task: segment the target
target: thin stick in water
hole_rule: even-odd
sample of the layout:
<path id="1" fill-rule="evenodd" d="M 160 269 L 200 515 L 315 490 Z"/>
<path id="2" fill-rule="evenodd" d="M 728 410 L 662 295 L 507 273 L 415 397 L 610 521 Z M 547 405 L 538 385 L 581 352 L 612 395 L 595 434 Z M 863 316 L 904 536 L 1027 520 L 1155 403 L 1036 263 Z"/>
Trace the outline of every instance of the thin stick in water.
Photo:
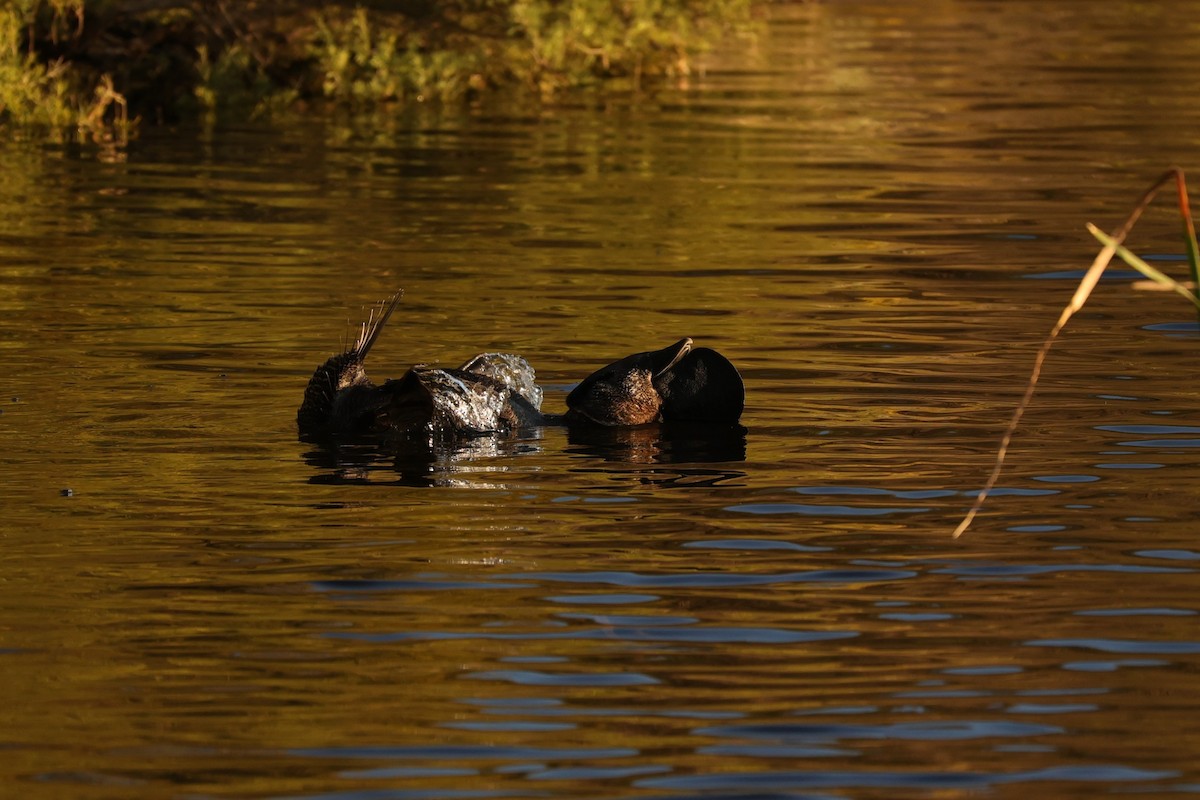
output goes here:
<path id="1" fill-rule="evenodd" d="M 1056 339 L 1070 318 L 1083 307 L 1116 252 L 1149 204 L 1165 184 L 1175 181 L 1179 187 L 1180 196 L 1186 198 L 1183 173 L 1179 168 L 1172 168 L 1166 172 L 1143 194 L 1125 222 L 1111 237 L 1112 241 L 1101 250 L 1081 280 L 1071 300 L 1038 350 L 1025 390 L 1002 437 L 993 468 L 984 486 L 977 496 L 973 505 L 953 533 L 954 538 L 960 537 L 969 527 L 998 481 L 1008 450 L 1017 427 L 1031 401 L 1047 355 Z M 1183 200 L 1180 207 L 1186 221 L 1190 223 L 1190 212 Z"/>

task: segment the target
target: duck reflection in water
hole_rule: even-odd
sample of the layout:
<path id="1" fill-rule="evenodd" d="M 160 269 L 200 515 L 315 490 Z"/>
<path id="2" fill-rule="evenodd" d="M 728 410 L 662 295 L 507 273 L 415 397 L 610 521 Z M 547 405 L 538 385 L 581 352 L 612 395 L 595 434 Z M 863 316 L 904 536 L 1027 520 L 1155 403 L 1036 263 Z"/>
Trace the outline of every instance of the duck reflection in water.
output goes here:
<path id="1" fill-rule="evenodd" d="M 376 384 L 367 377 L 364 362 L 402 297 L 398 292 L 373 311 L 353 345 L 320 365 L 310 379 L 296 417 L 302 440 L 331 446 L 335 461 L 359 449 L 369 462 L 381 448 L 399 455 L 397 467 L 403 462 L 427 478 L 433 466 L 450 456 L 466 460 L 500 454 L 500 440 L 518 433 L 526 440 L 529 433 L 545 426 L 568 425 L 569 442 L 592 454 L 638 462 L 698 460 L 743 460 L 745 455 L 745 429 L 737 424 L 744 406 L 744 385 L 734 365 L 709 348 L 694 348 L 691 339 L 683 339 L 664 349 L 632 355 L 601 368 L 581 382 L 567 397 L 568 412 L 560 416 L 541 412 L 542 391 L 529 364 L 519 356 L 497 353 L 479 354 L 454 370 L 415 365 L 400 378 Z M 345 479 L 367 478 L 363 468 L 338 469 Z M 314 452 L 309 458 L 329 468 L 328 458 Z"/>

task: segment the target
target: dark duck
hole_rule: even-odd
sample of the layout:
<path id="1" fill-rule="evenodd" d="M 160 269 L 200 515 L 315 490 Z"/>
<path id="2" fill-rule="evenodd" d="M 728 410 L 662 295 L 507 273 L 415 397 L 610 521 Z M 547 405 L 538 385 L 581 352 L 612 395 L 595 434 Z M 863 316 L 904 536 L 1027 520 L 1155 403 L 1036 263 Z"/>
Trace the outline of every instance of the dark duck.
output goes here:
<path id="1" fill-rule="evenodd" d="M 409 369 L 403 377 L 376 384 L 367 377 L 364 364 L 382 329 L 398 305 L 402 292 L 381 303 L 362 326 L 359 337 L 349 349 L 326 360 L 312 375 L 296 417 L 301 435 L 306 438 L 377 436 L 393 436 L 444 439 L 508 433 L 523 428 L 551 424 L 635 426 L 661 422 L 737 423 L 744 406 L 744 385 L 736 369 L 726 358 L 708 348 L 694 348 L 691 339 L 683 339 L 665 349 L 632 355 L 601 368 L 581 382 L 567 397 L 568 412 L 563 417 L 541 413 L 542 390 L 537 385 L 533 368 L 520 356 L 497 353 L 479 354 L 454 370 L 418 365 Z"/>
<path id="2" fill-rule="evenodd" d="M 366 374 L 364 362 L 399 302 L 403 293 L 398 293 L 381 304 L 363 325 L 357 341 L 347 351 L 331 357 L 316 369 L 307 386 L 296 420 L 302 437 L 400 435 L 452 438 L 509 432 L 519 428 L 542 424 L 540 387 L 536 385 L 532 368 L 519 356 L 495 353 L 479 354 L 456 369 L 442 369 L 421 365 L 410 368 L 403 377 L 375 385 Z"/>
<path id="3" fill-rule="evenodd" d="M 708 348 L 694 348 L 691 338 L 685 338 L 664 349 L 635 354 L 616 361 L 592 373 L 567 395 L 567 422 L 585 422 L 607 426 L 635 426 L 653 423 L 737 423 L 744 409 L 744 384 L 735 366 L 722 355 Z"/>

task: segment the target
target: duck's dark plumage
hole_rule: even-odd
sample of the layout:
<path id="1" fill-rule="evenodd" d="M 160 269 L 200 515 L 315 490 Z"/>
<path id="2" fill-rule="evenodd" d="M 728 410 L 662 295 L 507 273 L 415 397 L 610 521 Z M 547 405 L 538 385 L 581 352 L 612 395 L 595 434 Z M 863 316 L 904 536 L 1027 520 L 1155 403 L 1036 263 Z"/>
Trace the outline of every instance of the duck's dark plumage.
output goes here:
<path id="1" fill-rule="evenodd" d="M 709 348 L 694 348 L 691 338 L 685 338 L 666 348 L 631 355 L 598 370 L 582 381 L 567 397 L 568 420 L 583 420 L 607 426 L 626 426 L 660 422 L 695 422 L 736 423 L 744 410 L 744 385 L 736 367 L 723 356 Z"/>
<path id="2" fill-rule="evenodd" d="M 342 353 L 330 357 L 315 370 L 307 385 L 302 403 L 297 413 L 297 423 L 302 433 L 318 433 L 333 426 L 338 419 L 353 416 L 355 407 L 367 399 L 368 391 L 375 386 L 366 376 L 364 362 L 384 326 L 401 300 L 404 292 L 400 291 L 378 305 L 362 325 L 359 336 L 354 345 Z"/>
<path id="3" fill-rule="evenodd" d="M 353 346 L 325 361 L 310 378 L 296 418 L 302 437 L 360 435 L 461 437 L 510 432 L 520 428 L 561 422 L 623 427 L 659 422 L 736 423 L 744 409 L 744 385 L 736 368 L 724 356 L 708 348 L 696 348 L 688 337 L 660 350 L 634 354 L 607 365 L 585 378 L 567 397 L 568 413 L 563 417 L 547 417 L 540 412 L 542 394 L 530 365 L 518 355 L 481 353 L 454 370 L 415 365 L 401 377 L 377 385 L 368 378 L 364 364 L 381 331 L 394 312 L 403 294 L 398 292 L 372 311 Z"/>
<path id="4" fill-rule="evenodd" d="M 312 375 L 296 418 L 302 436 L 409 435 L 468 436 L 509 431 L 540 423 L 541 389 L 536 385 L 532 368 L 519 356 L 491 353 L 477 355 L 455 370 L 416 365 L 399 378 L 376 385 L 367 376 L 364 363 L 384 324 L 388 321 L 403 295 L 399 292 L 381 304 L 362 326 L 359 338 L 351 348 L 326 360 Z"/>

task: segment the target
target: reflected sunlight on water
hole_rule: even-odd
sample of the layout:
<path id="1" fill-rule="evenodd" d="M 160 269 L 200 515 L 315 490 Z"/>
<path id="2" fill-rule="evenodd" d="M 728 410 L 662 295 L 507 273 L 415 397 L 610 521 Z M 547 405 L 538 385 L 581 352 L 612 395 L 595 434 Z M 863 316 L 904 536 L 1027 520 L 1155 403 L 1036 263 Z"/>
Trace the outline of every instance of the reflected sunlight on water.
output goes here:
<path id="1" fill-rule="evenodd" d="M 1 143 L 0 321 L 2 538 L 0 780 L 23 797 L 835 797 L 1195 792 L 1197 627 L 1194 495 L 1200 422 L 1188 375 L 1197 329 L 1180 303 L 1124 290 L 1127 273 L 1111 277 L 1058 344 L 995 495 L 963 541 L 949 536 L 982 481 L 1038 345 L 1094 252 L 1082 222 L 1112 225 L 1154 175 L 1194 154 L 1194 86 L 1178 71 L 1188 39 L 1159 33 L 1196 28 L 1198 4 L 967 3 L 939 5 L 851 2 L 782 7 L 755 44 L 732 47 L 687 89 L 523 111 L 484 107 L 210 132 L 148 129 L 121 160 L 13 141 Z M 552 427 L 416 456 L 362 446 L 333 452 L 296 441 L 295 410 L 313 367 L 355 335 L 360 309 L 402 287 L 406 298 L 370 358 L 373 376 L 398 376 L 412 363 L 457 364 L 481 350 L 521 353 L 536 367 L 552 412 L 579 378 L 616 357 L 691 337 L 730 356 L 747 382 L 746 430 L 700 436 L 650 428 L 596 432 Z M 1179 262 L 1175 219 L 1158 211 L 1135 232 L 1133 244 Z"/>

